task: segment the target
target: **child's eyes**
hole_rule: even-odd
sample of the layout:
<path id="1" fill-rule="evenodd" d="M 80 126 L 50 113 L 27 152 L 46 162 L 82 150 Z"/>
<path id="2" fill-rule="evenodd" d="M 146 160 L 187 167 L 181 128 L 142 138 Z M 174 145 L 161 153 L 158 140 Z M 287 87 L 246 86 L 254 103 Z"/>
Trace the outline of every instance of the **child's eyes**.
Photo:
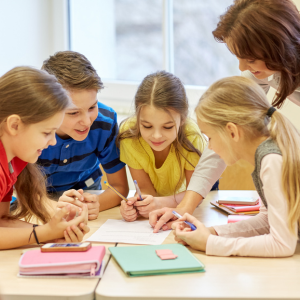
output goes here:
<path id="1" fill-rule="evenodd" d="M 96 105 L 95 105 L 91 107 L 90 106 L 90 110 L 94 110 L 92 109 L 96 108 Z"/>
<path id="2" fill-rule="evenodd" d="M 252 64 L 255 63 L 255 60 L 248 60 L 248 63 Z"/>
<path id="3" fill-rule="evenodd" d="M 152 126 L 148 127 L 144 125 L 142 126 L 146 129 L 148 129 L 152 128 Z"/>
<path id="4" fill-rule="evenodd" d="M 47 133 L 49 132 L 44 132 L 45 137 L 46 136 L 48 136 L 52 133 L 51 132 Z"/>
<path id="5" fill-rule="evenodd" d="M 66 113 L 69 115 L 73 116 L 79 113 L 77 112 L 73 112 L 71 113 Z"/>
<path id="6" fill-rule="evenodd" d="M 170 126 L 172 127 L 163 127 L 168 130 L 173 128 L 175 126 Z"/>

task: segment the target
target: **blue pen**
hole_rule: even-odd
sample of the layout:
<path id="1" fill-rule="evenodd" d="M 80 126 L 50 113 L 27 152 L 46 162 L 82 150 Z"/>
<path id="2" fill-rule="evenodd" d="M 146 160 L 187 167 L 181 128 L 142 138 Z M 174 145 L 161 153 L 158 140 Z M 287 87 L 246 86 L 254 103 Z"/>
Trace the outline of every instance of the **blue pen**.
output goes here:
<path id="1" fill-rule="evenodd" d="M 140 198 L 140 200 L 143 200 L 140 189 L 139 188 L 138 184 L 136 180 L 134 180 L 134 185 L 135 183 L 136 190 Z"/>
<path id="2" fill-rule="evenodd" d="M 196 226 L 191 223 L 187 221 L 185 221 L 183 222 L 190 226 L 192 231 L 197 229 Z M 172 211 L 172 212 L 178 219 L 181 218 L 183 217 L 178 213 L 176 211 Z"/>

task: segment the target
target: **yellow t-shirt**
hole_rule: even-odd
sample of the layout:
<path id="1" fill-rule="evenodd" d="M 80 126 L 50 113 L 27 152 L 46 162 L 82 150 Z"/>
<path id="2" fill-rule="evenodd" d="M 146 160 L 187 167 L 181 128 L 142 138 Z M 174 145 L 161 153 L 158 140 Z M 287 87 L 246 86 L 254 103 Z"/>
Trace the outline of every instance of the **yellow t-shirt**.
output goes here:
<path id="1" fill-rule="evenodd" d="M 170 151 L 161 168 L 156 168 L 154 154 L 149 144 L 141 137 L 139 139 L 127 138 L 120 141 L 120 160 L 125 163 L 130 167 L 134 169 L 142 169 L 148 174 L 153 185 L 156 191 L 159 196 L 168 196 L 173 194 L 177 185 L 177 190 L 174 192 L 178 193 L 186 190 L 185 170 L 194 170 L 194 168 L 197 164 L 200 158 L 196 152 L 190 152 L 183 148 L 179 150 L 183 155 L 178 155 L 182 164 L 179 164 L 173 143 L 171 146 Z M 204 149 L 204 144 L 205 140 L 199 135 L 191 134 L 192 132 L 196 132 L 200 133 L 198 126 L 192 121 L 188 119 L 186 127 L 186 133 L 189 139 L 195 147 L 202 153 Z M 123 132 L 131 127 L 136 121 L 135 119 L 128 119 L 120 128 L 120 132 Z M 183 174 L 182 178 L 180 180 L 180 174 Z"/>

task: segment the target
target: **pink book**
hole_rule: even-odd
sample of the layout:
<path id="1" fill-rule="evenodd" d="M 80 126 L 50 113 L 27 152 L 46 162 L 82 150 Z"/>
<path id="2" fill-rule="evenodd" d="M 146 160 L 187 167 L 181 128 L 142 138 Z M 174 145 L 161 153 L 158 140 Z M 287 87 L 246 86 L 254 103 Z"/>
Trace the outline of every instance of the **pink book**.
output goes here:
<path id="1" fill-rule="evenodd" d="M 251 218 L 253 216 L 245 215 L 228 215 L 228 219 L 227 223 L 233 223 L 244 220 Z"/>
<path id="2" fill-rule="evenodd" d="M 81 275 L 93 277 L 99 273 L 102 261 L 106 250 L 104 246 L 95 246 L 84 252 L 41 252 L 41 250 L 34 250 L 25 252 L 21 257 L 19 263 L 19 274 L 32 276 L 33 275 L 76 275 L 80 276 Z"/>
<path id="3" fill-rule="evenodd" d="M 224 206 L 234 211 L 234 212 L 238 212 L 255 211 L 259 211 L 261 206 L 260 200 L 259 203 L 256 205 L 249 206 L 234 204 L 221 204 Z"/>

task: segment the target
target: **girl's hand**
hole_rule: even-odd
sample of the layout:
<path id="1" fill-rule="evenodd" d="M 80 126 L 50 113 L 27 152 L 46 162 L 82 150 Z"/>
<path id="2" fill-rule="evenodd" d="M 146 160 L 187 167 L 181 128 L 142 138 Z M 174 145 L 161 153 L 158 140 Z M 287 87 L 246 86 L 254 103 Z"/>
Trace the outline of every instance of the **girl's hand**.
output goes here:
<path id="1" fill-rule="evenodd" d="M 88 210 L 86 204 L 83 204 L 81 214 L 77 217 L 75 217 L 68 221 L 71 208 L 70 204 L 58 210 L 52 218 L 49 223 L 45 224 L 48 228 L 49 236 L 50 239 L 55 239 L 64 237 L 64 231 L 69 227 L 71 228 L 73 225 L 77 227 L 82 223 L 87 224 L 88 216 Z M 83 229 L 81 224 L 81 229 L 85 230 L 84 231 L 84 232 L 89 229 L 86 224 Z"/>
<path id="2" fill-rule="evenodd" d="M 133 204 L 137 201 L 136 197 L 131 197 L 133 198 L 129 198 L 127 202 L 124 200 L 121 201 L 120 212 L 125 221 L 132 222 L 136 220 L 138 216 L 137 210 L 135 208 Z"/>
<path id="3" fill-rule="evenodd" d="M 92 194 L 88 193 L 84 193 L 81 195 L 85 198 L 84 199 L 83 203 L 86 203 L 88 208 L 88 220 L 92 220 L 97 219 L 99 212 L 100 208 L 100 204 L 97 198 L 97 195 Z"/>
<path id="4" fill-rule="evenodd" d="M 182 222 L 177 222 L 172 224 L 173 232 L 175 236 L 175 240 L 180 243 L 184 245 L 189 245 L 193 248 L 197 250 L 206 251 L 206 245 L 208 238 L 211 233 L 209 229 L 204 226 L 204 224 L 199 221 L 194 217 L 187 213 L 185 213 L 182 218 L 178 220 Z M 188 225 L 183 222 L 184 221 L 188 221 L 196 226 L 197 228 L 196 230 L 192 231 Z"/>
<path id="5" fill-rule="evenodd" d="M 82 241 L 83 240 L 83 236 L 90 231 L 89 227 L 83 223 L 81 223 L 78 227 L 74 225 L 70 226 L 72 227 L 67 227 L 67 228 L 64 232 L 64 238 L 60 239 L 57 239 L 52 242 L 57 243 L 77 243 Z"/>
<path id="6" fill-rule="evenodd" d="M 134 204 L 134 205 L 138 211 L 138 213 L 142 216 L 146 218 L 149 218 L 149 213 L 157 209 L 161 208 L 158 203 L 157 198 L 152 196 L 153 195 L 142 195 L 143 199 L 144 200 L 137 201 Z M 139 200 L 139 196 L 138 199 Z"/>

